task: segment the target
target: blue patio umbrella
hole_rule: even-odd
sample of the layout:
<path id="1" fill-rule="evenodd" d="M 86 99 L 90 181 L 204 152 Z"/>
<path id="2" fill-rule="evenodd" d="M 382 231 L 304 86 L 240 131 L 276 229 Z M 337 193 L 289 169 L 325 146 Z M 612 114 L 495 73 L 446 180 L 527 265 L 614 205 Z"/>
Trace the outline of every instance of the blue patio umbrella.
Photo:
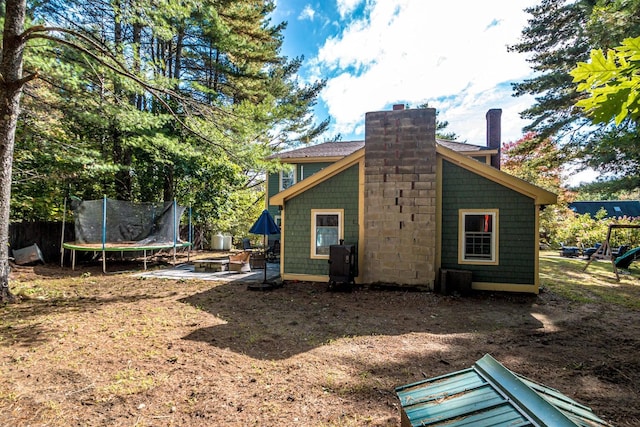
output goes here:
<path id="1" fill-rule="evenodd" d="M 280 229 L 270 214 L 268 210 L 265 209 L 250 229 L 249 232 L 253 234 L 259 234 L 265 236 L 273 234 L 280 234 Z"/>
<path id="2" fill-rule="evenodd" d="M 280 233 L 280 228 L 275 222 L 269 211 L 265 209 L 250 229 L 249 233 L 263 235 L 265 240 L 264 248 L 266 249 L 268 245 L 268 235 Z M 267 284 L 267 264 L 265 258 L 264 271 L 264 278 L 263 285 Z M 265 290 L 264 286 L 260 288 Z M 251 286 L 250 289 L 254 289 Z"/>

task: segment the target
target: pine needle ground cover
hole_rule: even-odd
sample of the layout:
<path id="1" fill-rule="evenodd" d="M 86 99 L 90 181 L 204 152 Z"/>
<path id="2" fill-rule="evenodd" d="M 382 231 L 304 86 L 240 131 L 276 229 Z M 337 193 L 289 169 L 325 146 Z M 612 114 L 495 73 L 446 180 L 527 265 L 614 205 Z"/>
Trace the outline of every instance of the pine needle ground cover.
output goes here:
<path id="1" fill-rule="evenodd" d="M 561 258 L 554 252 L 541 256 L 541 295 L 479 293 L 463 298 L 420 292 L 362 289 L 351 292 L 327 292 L 325 283 L 290 283 L 271 292 L 251 292 L 242 284 L 192 280 L 141 279 L 130 273 L 102 275 L 99 265 L 72 271 L 54 266 L 21 267 L 12 272 L 13 291 L 24 298 L 19 304 L 0 307 L 0 417 L 8 426 L 201 426 L 206 425 L 249 426 L 399 426 L 399 405 L 394 387 L 466 368 L 488 352 L 511 370 L 556 389 L 592 409 L 599 416 L 621 427 L 640 424 L 640 277 L 636 268 L 616 282 L 609 262 L 596 262 L 583 272 L 584 260 Z"/>

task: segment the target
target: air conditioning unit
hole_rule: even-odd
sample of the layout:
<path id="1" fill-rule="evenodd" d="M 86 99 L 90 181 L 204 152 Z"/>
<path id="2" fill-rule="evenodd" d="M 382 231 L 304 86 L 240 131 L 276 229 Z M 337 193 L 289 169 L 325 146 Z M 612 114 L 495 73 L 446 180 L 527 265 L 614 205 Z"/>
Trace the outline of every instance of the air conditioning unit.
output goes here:
<path id="1" fill-rule="evenodd" d="M 465 295 L 470 293 L 472 288 L 472 272 L 468 270 L 444 269 L 440 269 L 440 285 L 439 287 L 440 293 L 447 295 L 456 294 Z"/>

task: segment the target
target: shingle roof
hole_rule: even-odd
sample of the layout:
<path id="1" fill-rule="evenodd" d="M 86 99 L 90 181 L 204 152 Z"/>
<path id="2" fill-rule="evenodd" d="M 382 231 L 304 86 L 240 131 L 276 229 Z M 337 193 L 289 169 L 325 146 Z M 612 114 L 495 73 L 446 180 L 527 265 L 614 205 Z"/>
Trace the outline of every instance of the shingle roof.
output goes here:
<path id="1" fill-rule="evenodd" d="M 333 157 L 345 157 L 360 149 L 365 146 L 365 141 L 350 141 L 328 142 L 318 144 L 299 148 L 274 154 L 269 157 L 271 159 L 291 159 Z M 491 149 L 487 147 L 447 140 L 437 139 L 437 143 L 457 152 L 485 151 Z"/>
<path id="2" fill-rule="evenodd" d="M 472 144 L 464 143 L 449 140 L 437 139 L 436 140 L 437 143 L 445 147 L 458 152 L 483 151 L 490 150 L 491 148 L 484 146 L 480 146 Z"/>
<path id="3" fill-rule="evenodd" d="M 276 158 L 283 159 L 294 159 L 320 157 L 346 157 L 364 146 L 364 141 L 343 141 L 339 142 L 327 142 L 323 143 L 282 152 L 273 155 L 268 158 L 274 159 Z"/>

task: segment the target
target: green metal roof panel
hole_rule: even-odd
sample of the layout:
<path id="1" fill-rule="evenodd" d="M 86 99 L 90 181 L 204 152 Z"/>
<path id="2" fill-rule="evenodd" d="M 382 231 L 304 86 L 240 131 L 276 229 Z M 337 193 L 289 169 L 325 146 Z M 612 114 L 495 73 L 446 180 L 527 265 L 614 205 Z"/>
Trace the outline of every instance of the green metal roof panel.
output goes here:
<path id="1" fill-rule="evenodd" d="M 475 425 L 492 426 L 538 426 L 569 427 L 582 426 L 589 427 L 610 425 L 593 414 L 589 408 L 574 401 L 554 389 L 543 386 L 509 371 L 489 355 L 486 355 L 471 368 L 396 388 L 403 410 L 403 427 L 414 426 L 437 426 L 458 427 Z"/>
<path id="2" fill-rule="evenodd" d="M 521 376 L 517 376 L 531 388 L 536 391 L 539 395 L 561 411 L 577 425 L 587 427 L 608 425 L 603 423 L 603 421 L 593 414 L 590 408 L 571 399 L 556 390 L 537 383 Z"/>

